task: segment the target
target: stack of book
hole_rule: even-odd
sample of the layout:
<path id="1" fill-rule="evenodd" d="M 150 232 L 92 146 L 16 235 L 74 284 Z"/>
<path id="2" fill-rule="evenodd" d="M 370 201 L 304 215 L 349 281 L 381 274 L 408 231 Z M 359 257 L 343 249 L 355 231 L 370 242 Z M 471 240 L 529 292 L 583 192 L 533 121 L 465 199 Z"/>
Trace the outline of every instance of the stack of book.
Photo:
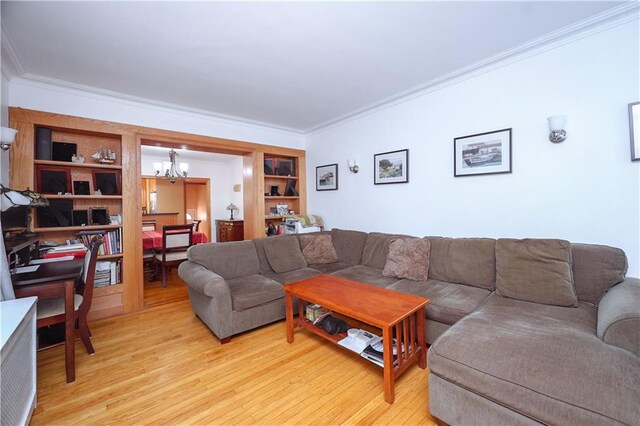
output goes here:
<path id="1" fill-rule="evenodd" d="M 103 287 L 120 283 L 121 281 L 121 261 L 100 261 L 96 262 L 96 270 L 94 280 L 94 287 Z"/>
<path id="2" fill-rule="evenodd" d="M 103 235 L 104 243 L 100 248 L 98 254 L 101 255 L 109 255 L 122 253 L 122 227 L 111 231 L 103 230 L 96 230 L 80 231 L 75 235 L 88 247 L 93 237 L 97 235 Z"/>
<path id="3" fill-rule="evenodd" d="M 60 257 L 70 256 L 79 257 L 84 257 L 87 249 L 84 244 L 67 244 L 53 247 L 49 249 L 44 255 L 45 259 Z"/>

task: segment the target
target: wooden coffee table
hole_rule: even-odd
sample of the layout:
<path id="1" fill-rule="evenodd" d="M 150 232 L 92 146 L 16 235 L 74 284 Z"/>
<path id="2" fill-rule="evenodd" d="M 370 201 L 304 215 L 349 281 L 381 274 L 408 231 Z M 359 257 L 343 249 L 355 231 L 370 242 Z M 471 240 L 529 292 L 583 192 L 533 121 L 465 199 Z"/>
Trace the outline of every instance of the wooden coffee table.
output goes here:
<path id="1" fill-rule="evenodd" d="M 299 327 L 306 329 L 335 343 L 346 337 L 346 333 L 331 335 L 307 320 L 304 314 L 305 302 L 315 303 L 335 312 L 381 329 L 383 340 L 383 366 L 385 401 L 393 404 L 395 397 L 394 384 L 396 379 L 410 366 L 417 361 L 420 368 L 426 369 L 425 316 L 424 309 L 429 300 L 424 298 L 408 294 L 384 289 L 331 275 L 320 275 L 315 277 L 284 286 L 286 307 L 287 341 L 291 344 L 294 340 L 294 329 Z M 298 298 L 298 319 L 294 321 L 293 300 L 294 295 Z M 393 355 L 393 339 L 395 335 L 397 350 L 397 363 L 394 367 Z M 402 346 L 408 350 L 402 351 Z"/>

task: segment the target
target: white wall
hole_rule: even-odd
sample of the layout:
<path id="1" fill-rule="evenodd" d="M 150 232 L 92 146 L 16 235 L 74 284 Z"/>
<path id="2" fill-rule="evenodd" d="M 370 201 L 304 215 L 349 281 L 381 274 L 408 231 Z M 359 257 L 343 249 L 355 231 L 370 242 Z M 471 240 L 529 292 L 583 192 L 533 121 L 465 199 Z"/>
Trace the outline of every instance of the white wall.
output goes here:
<path id="1" fill-rule="evenodd" d="M 216 241 L 215 219 L 229 219 L 230 212 L 226 210 L 226 206 L 232 202 L 239 207 L 239 211 L 234 211 L 234 218 L 243 219 L 243 196 L 242 192 L 237 193 L 233 192 L 233 184 L 242 184 L 243 167 L 242 164 L 242 157 L 238 157 L 228 162 L 211 161 L 206 159 L 198 160 L 191 158 L 180 160 L 189 163 L 189 177 L 210 178 L 210 184 L 211 212 L 212 216 L 209 220 L 211 224 L 212 240 Z M 141 156 L 142 175 L 154 175 L 153 163 L 167 161 L 169 156 L 144 153 Z M 202 154 L 206 158 L 206 152 Z"/>
<path id="2" fill-rule="evenodd" d="M 635 21 L 570 43 L 464 81 L 310 135 L 307 139 L 308 212 L 322 215 L 328 227 L 427 235 L 509 237 L 544 237 L 563 238 L 575 242 L 601 243 L 622 248 L 629 257 L 629 276 L 640 276 L 640 162 L 631 163 L 627 103 L 640 100 L 639 22 Z M 513 128 L 513 174 L 453 178 L 453 138 L 508 127 Z M 409 184 L 373 185 L 373 154 L 404 148 L 410 149 Z M 339 190 L 318 192 L 314 188 L 316 166 L 338 162 L 339 166 Z M 568 138 L 562 145 L 549 143 L 546 116 L 566 113 Z M 357 175 L 348 172 L 347 158 L 356 158 L 361 169 Z"/>
<path id="3" fill-rule="evenodd" d="M 9 123 L 8 113 L 9 91 L 9 83 L 4 74 L 0 74 L 0 86 L 1 90 L 0 97 L 0 122 L 3 127 L 8 127 Z M 7 186 L 9 182 L 9 156 L 7 151 L 3 153 L 0 153 L 0 183 Z"/>
<path id="4" fill-rule="evenodd" d="M 300 149 L 304 147 L 304 136 L 298 133 L 204 115 L 101 95 L 82 92 L 41 83 L 32 83 L 25 80 L 15 79 L 10 82 L 10 106 L 18 107 L 116 122 L 189 133 Z"/>

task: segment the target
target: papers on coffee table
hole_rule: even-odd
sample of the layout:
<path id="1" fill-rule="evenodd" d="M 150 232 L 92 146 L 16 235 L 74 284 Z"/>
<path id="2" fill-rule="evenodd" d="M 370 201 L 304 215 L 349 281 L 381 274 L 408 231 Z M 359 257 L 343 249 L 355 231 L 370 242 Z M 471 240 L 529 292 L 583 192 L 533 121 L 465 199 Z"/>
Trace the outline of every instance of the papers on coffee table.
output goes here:
<path id="1" fill-rule="evenodd" d="M 361 355 L 362 352 L 368 345 L 378 343 L 383 339 L 381 337 L 374 334 L 365 330 L 357 330 L 356 336 L 352 337 L 348 336 L 338 342 L 338 344 Z"/>

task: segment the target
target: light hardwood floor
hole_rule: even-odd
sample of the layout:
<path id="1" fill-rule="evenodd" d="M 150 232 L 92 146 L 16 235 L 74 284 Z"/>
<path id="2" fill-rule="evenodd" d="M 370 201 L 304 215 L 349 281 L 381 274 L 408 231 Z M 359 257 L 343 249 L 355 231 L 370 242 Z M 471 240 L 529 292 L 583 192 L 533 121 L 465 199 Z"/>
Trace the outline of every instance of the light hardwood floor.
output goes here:
<path id="1" fill-rule="evenodd" d="M 177 425 L 202 424 L 422 424 L 435 425 L 435 420 L 428 412 L 427 371 L 414 366 L 396 382 L 396 402 L 391 405 L 384 403 L 382 369 L 305 331 L 296 331 L 294 344 L 286 344 L 284 320 L 243 334 L 223 346 L 191 311 L 184 286 L 174 273 L 167 289 L 150 287 L 145 297 L 148 308 L 141 312 L 112 319 L 99 320 L 90 324 L 95 355 L 87 355 L 80 341 L 76 342 L 76 382 L 69 384 L 65 383 L 63 346 L 38 353 L 38 403 L 31 425 L 72 424 L 173 424 Z M 171 291 L 177 299 L 165 297 Z"/>

